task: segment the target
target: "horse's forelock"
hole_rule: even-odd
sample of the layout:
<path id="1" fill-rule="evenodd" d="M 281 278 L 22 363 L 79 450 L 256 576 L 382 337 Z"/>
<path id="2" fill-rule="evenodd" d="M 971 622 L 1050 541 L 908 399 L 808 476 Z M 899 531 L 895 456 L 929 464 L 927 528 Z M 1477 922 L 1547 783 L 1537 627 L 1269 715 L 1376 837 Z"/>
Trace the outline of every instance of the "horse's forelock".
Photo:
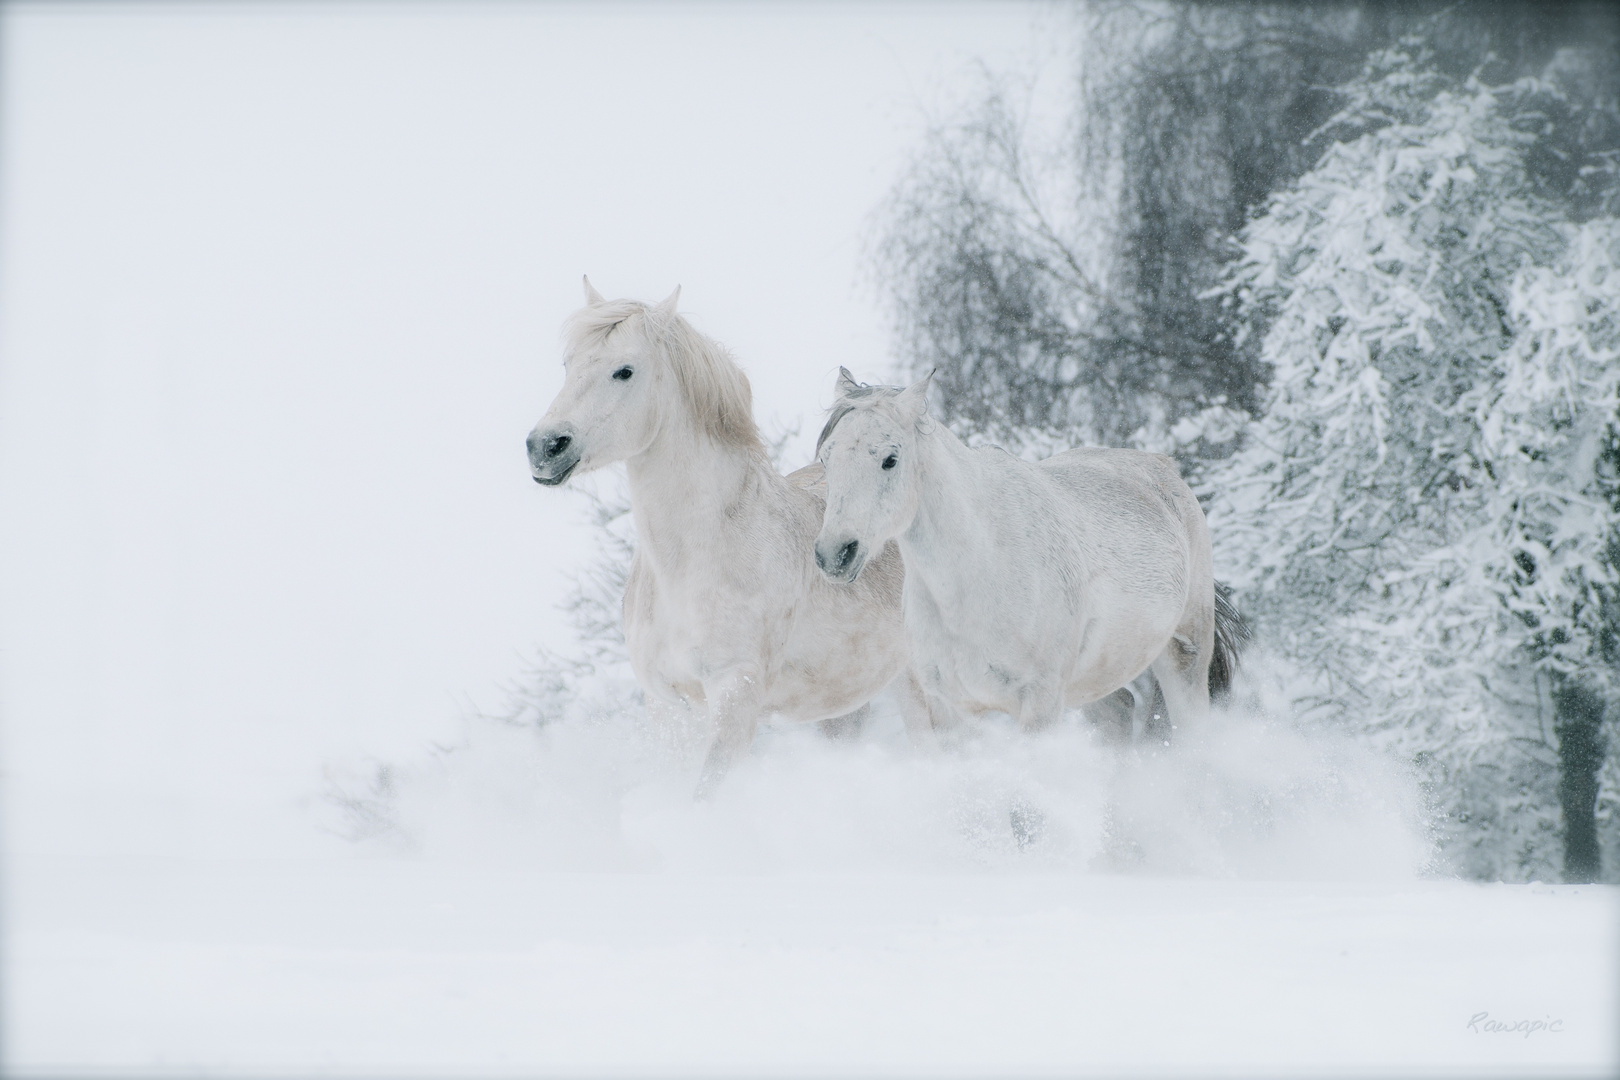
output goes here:
<path id="1" fill-rule="evenodd" d="M 827 420 L 817 440 L 815 452 L 818 456 L 823 445 L 841 419 L 855 409 L 855 405 L 847 400 L 840 400 L 834 404 Z"/>
<path id="2" fill-rule="evenodd" d="M 904 388 L 881 385 L 857 384 L 842 395 L 831 408 L 828 419 L 816 442 L 816 454 L 819 455 L 821 448 L 839 422 L 852 412 L 897 397 Z"/>
<path id="3" fill-rule="evenodd" d="M 575 312 L 564 324 L 565 347 L 569 353 L 601 345 L 616 327 L 633 316 L 649 311 L 648 305 L 638 301 L 621 299 L 586 306 Z"/>

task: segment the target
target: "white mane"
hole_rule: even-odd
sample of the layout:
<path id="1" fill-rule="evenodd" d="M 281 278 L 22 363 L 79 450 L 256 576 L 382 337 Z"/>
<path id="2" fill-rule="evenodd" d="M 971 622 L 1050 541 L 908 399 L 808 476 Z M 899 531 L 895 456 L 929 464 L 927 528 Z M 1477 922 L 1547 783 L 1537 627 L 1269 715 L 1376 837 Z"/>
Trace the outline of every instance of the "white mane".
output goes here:
<path id="1" fill-rule="evenodd" d="M 650 346 L 670 366 L 691 415 L 700 428 L 722 445 L 763 452 L 764 446 L 752 416 L 751 388 L 746 376 L 723 347 L 697 331 L 678 313 L 639 301 L 622 299 L 587 305 L 569 318 L 564 327 L 565 347 L 569 353 L 600 347 L 615 332 L 639 331 Z"/>

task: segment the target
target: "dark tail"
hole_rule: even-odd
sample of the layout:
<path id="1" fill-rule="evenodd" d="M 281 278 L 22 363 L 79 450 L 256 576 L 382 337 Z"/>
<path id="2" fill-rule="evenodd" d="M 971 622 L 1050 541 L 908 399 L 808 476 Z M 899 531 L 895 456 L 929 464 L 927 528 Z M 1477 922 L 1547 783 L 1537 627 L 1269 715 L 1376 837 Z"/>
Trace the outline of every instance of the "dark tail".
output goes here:
<path id="1" fill-rule="evenodd" d="M 1215 586 L 1214 629 L 1214 647 L 1208 674 L 1210 699 L 1213 703 L 1225 700 L 1229 694 L 1241 654 L 1251 637 L 1251 631 L 1247 621 L 1231 602 L 1229 588 L 1217 582 Z"/>

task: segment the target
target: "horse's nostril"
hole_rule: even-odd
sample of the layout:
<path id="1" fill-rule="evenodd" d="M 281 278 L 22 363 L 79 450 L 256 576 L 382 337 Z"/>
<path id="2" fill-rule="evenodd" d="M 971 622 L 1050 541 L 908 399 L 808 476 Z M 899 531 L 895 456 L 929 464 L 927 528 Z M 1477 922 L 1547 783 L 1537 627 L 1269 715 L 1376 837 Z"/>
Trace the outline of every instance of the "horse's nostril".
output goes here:
<path id="1" fill-rule="evenodd" d="M 554 457 L 564 451 L 571 444 L 571 438 L 566 435 L 559 435 L 546 442 L 545 447 L 545 457 Z"/>
<path id="2" fill-rule="evenodd" d="M 854 558 L 858 549 L 858 541 L 852 540 L 842 547 L 839 552 L 839 564 L 840 569 L 849 567 Z"/>

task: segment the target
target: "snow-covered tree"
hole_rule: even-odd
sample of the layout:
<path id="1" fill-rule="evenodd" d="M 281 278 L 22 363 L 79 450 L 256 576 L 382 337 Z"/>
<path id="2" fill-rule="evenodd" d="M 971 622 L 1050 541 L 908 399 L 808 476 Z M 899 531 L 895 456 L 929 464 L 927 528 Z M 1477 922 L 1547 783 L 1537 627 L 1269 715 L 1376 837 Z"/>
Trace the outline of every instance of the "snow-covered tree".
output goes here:
<path id="1" fill-rule="evenodd" d="M 1610 473 L 1620 378 L 1620 229 L 1610 217 L 1572 224 L 1535 169 L 1550 110 L 1568 107 L 1554 86 L 1525 79 L 1503 88 L 1439 77 L 1414 50 L 1375 53 L 1331 128 L 1338 137 L 1310 172 L 1275 196 L 1245 232 L 1225 291 L 1273 372 L 1268 398 L 1239 452 L 1206 473 L 1219 568 L 1276 648 L 1320 676 L 1320 696 L 1306 704 L 1409 755 L 1427 771 L 1437 803 L 1448 812 L 1449 846 L 1462 870 L 1481 877 L 1552 877 L 1560 849 L 1558 774 L 1604 748 L 1589 704 L 1610 694 L 1618 506 Z"/>
<path id="2" fill-rule="evenodd" d="M 884 211 L 874 267 L 893 308 L 898 359 L 914 376 L 933 371 L 943 417 L 956 433 L 1037 457 L 1082 442 L 1170 450 L 1186 461 L 1228 453 L 1220 425 L 1197 424 L 1210 438 L 1171 444 L 1166 431 L 1209 409 L 1202 419 L 1257 409 L 1266 379 L 1257 355 L 1234 336 L 1228 313 L 1207 298 L 1231 257 L 1227 241 L 1276 192 L 1312 167 L 1321 145 L 1308 137 L 1340 108 L 1334 87 L 1354 78 L 1368 54 L 1416 32 L 1430 49 L 1435 70 L 1460 79 L 1473 71 L 1498 84 L 1527 75 L 1556 75 L 1577 102 L 1607 100 L 1620 84 L 1620 18 L 1598 5 L 1455 4 L 1444 0 L 1319 0 L 1310 4 L 1239 0 L 1088 0 L 1049 12 L 1039 34 L 1045 61 L 987 77 L 957 113 L 932 126 Z M 1614 194 L 1615 157 L 1588 161 L 1590 145 L 1613 147 L 1614 117 L 1588 109 L 1581 124 L 1562 124 L 1535 142 L 1534 181 L 1596 207 Z"/>

